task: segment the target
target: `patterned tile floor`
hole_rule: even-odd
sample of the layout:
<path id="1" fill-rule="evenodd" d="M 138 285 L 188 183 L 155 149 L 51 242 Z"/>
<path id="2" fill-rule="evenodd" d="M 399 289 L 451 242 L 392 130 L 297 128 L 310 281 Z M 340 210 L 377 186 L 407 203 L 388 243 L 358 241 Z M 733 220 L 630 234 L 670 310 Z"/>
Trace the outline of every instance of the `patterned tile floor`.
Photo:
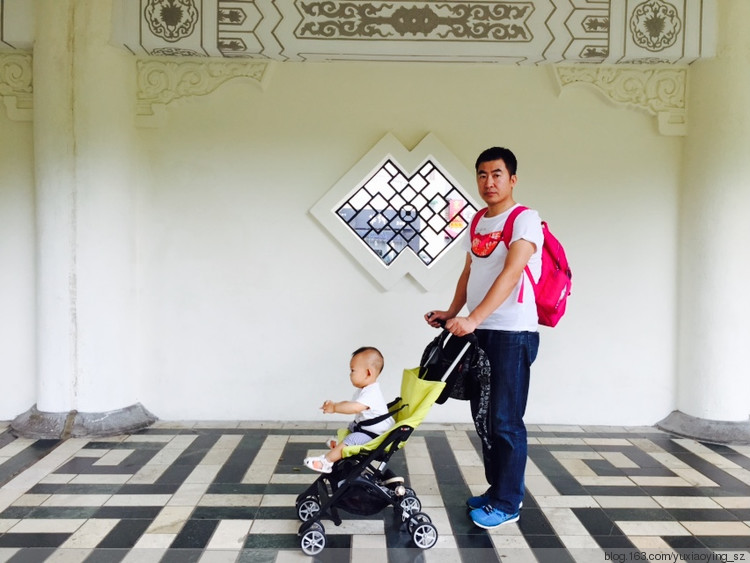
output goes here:
<path id="1" fill-rule="evenodd" d="M 371 517 L 347 516 L 339 528 L 324 520 L 329 545 L 317 560 L 341 562 L 469 562 L 750 561 L 750 446 L 717 446 L 671 436 L 651 428 L 531 427 L 526 495 L 520 521 L 490 532 L 474 527 L 467 518 L 464 499 L 485 489 L 477 439 L 470 425 L 424 425 L 414 434 L 405 448 L 394 456 L 390 466 L 414 488 L 440 534 L 436 547 L 423 551 L 414 548 L 391 508 Z M 277 562 L 310 561 L 298 548 L 295 497 L 318 476 L 300 465 L 304 455 L 321 451 L 334 426 L 321 424 L 265 424 L 261 423 L 173 424 L 161 422 L 141 433 L 102 439 L 39 440 L 15 439 L 6 426 L 0 428 L 0 561 L 21 562 Z"/>

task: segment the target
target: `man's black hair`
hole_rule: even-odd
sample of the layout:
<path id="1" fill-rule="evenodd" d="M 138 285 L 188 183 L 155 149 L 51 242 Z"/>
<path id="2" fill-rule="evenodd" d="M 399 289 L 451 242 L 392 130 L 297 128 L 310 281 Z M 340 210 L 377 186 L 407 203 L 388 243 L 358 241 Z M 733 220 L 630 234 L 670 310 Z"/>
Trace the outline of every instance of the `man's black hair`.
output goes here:
<path id="1" fill-rule="evenodd" d="M 513 152 L 509 149 L 502 147 L 492 147 L 483 151 L 476 160 L 475 167 L 475 171 L 478 171 L 479 166 L 483 163 L 498 160 L 503 160 L 506 168 L 511 176 L 516 175 L 517 167 L 517 160 Z"/>

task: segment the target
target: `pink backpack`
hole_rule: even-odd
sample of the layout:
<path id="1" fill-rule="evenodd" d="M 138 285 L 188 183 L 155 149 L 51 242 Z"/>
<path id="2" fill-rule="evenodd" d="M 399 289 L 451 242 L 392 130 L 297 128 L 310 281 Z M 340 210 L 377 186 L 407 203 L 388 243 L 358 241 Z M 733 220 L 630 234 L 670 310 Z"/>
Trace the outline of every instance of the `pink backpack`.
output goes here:
<path id="1" fill-rule="evenodd" d="M 534 291 L 540 325 L 554 327 L 565 312 L 567 298 L 571 291 L 572 279 L 572 274 L 562 245 L 549 230 L 546 222 L 542 221 L 544 240 L 542 251 L 542 266 L 539 281 L 535 283 L 528 266 L 525 269 L 526 276 L 532 284 Z M 528 208 L 519 205 L 511 213 L 505 223 L 502 233 L 502 239 L 508 249 L 512 235 L 514 223 L 517 216 Z M 472 220 L 470 228 L 470 234 L 473 240 L 477 223 L 486 212 L 487 207 L 478 211 Z M 523 302 L 523 281 L 518 301 Z"/>

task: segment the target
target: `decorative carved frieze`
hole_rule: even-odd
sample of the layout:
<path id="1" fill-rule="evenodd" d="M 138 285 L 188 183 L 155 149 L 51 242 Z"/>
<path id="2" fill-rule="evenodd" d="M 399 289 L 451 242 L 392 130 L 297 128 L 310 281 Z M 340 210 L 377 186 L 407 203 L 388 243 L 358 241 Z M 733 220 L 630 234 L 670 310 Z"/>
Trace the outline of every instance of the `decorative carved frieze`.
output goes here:
<path id="1" fill-rule="evenodd" d="M 508 1 L 462 0 L 393 1 L 378 0 L 115 0 L 118 9 L 113 28 L 115 43 L 143 56 L 233 57 L 281 60 L 358 60 L 492 62 L 512 64 L 571 63 L 688 64 L 700 58 L 713 56 L 715 37 L 713 22 L 717 0 L 512 0 Z"/>
<path id="2" fill-rule="evenodd" d="M 238 78 L 249 79 L 262 87 L 271 63 L 259 61 L 241 61 L 231 62 L 227 61 L 140 59 L 137 62 L 137 114 L 141 125 L 149 124 L 147 118 L 155 115 L 167 105 L 177 99 L 192 96 L 201 96 L 209 94 L 222 84 L 231 79 Z"/>
<path id="3" fill-rule="evenodd" d="M 685 64 L 714 55 L 716 36 L 716 0 L 422 0 L 113 0 L 112 44 L 142 56 L 241 58 L 302 61 L 309 60 L 347 60 L 481 62 L 534 65 L 543 63 L 662 64 Z M 33 1 L 0 1 L 0 50 L 33 48 Z"/>
<path id="4" fill-rule="evenodd" d="M 32 73 L 32 55 L 28 53 L 12 52 L 14 53 L 0 53 L 0 96 L 3 100 L 8 116 L 15 121 L 31 120 L 33 104 Z"/>
<path id="5" fill-rule="evenodd" d="M 498 2 L 479 0 L 401 1 L 363 0 L 114 0 L 113 42 L 139 55 L 164 59 L 138 59 L 138 115 L 142 121 L 178 98 L 207 94 L 227 80 L 241 76 L 262 84 L 270 64 L 267 60 L 355 60 L 486 61 L 525 64 L 555 63 L 555 73 L 561 87 L 579 83 L 594 86 L 615 103 L 634 106 L 657 116 L 662 134 L 685 134 L 686 64 L 705 56 L 713 56 L 715 0 L 678 1 L 674 0 L 525 0 Z M 0 49 L 11 50 L 0 55 L 0 92 L 9 115 L 15 119 L 31 119 L 32 103 L 31 54 L 16 49 L 33 44 L 31 2 L 0 3 Z M 199 62 L 195 57 L 221 58 L 225 61 Z M 596 64 L 569 66 L 579 62 Z"/>
<path id="6" fill-rule="evenodd" d="M 560 88 L 575 84 L 582 84 L 594 87 L 614 103 L 638 108 L 658 117 L 659 132 L 665 135 L 687 135 L 686 99 L 687 67 L 664 67 L 656 68 L 641 66 L 597 66 L 577 65 L 575 66 L 555 66 L 555 72 Z"/>

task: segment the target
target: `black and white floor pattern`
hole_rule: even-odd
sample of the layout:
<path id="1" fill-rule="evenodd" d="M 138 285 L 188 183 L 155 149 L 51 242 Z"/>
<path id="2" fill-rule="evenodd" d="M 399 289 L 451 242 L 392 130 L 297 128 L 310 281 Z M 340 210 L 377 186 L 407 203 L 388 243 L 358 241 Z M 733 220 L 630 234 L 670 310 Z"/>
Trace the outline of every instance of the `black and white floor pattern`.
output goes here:
<path id="1" fill-rule="evenodd" d="M 750 446 L 711 445 L 668 435 L 653 428 L 575 427 L 530 426 L 526 495 L 520 521 L 489 532 L 473 526 L 467 517 L 465 499 L 486 489 L 477 440 L 472 425 L 424 424 L 393 459 L 390 468 L 405 477 L 440 533 L 436 547 L 424 551 L 414 548 L 391 508 L 371 517 L 347 516 L 340 527 L 324 520 L 329 545 L 317 560 L 363 562 L 463 562 L 750 561 Z M 14 437 L 5 424 L 0 441 L 0 562 L 189 562 L 212 563 L 247 562 L 289 562 L 311 560 L 299 550 L 295 497 L 318 476 L 300 463 L 306 455 L 323 451 L 334 426 L 315 423 L 217 423 L 173 424 L 161 422 L 141 433 L 101 439 L 31 440 Z"/>

